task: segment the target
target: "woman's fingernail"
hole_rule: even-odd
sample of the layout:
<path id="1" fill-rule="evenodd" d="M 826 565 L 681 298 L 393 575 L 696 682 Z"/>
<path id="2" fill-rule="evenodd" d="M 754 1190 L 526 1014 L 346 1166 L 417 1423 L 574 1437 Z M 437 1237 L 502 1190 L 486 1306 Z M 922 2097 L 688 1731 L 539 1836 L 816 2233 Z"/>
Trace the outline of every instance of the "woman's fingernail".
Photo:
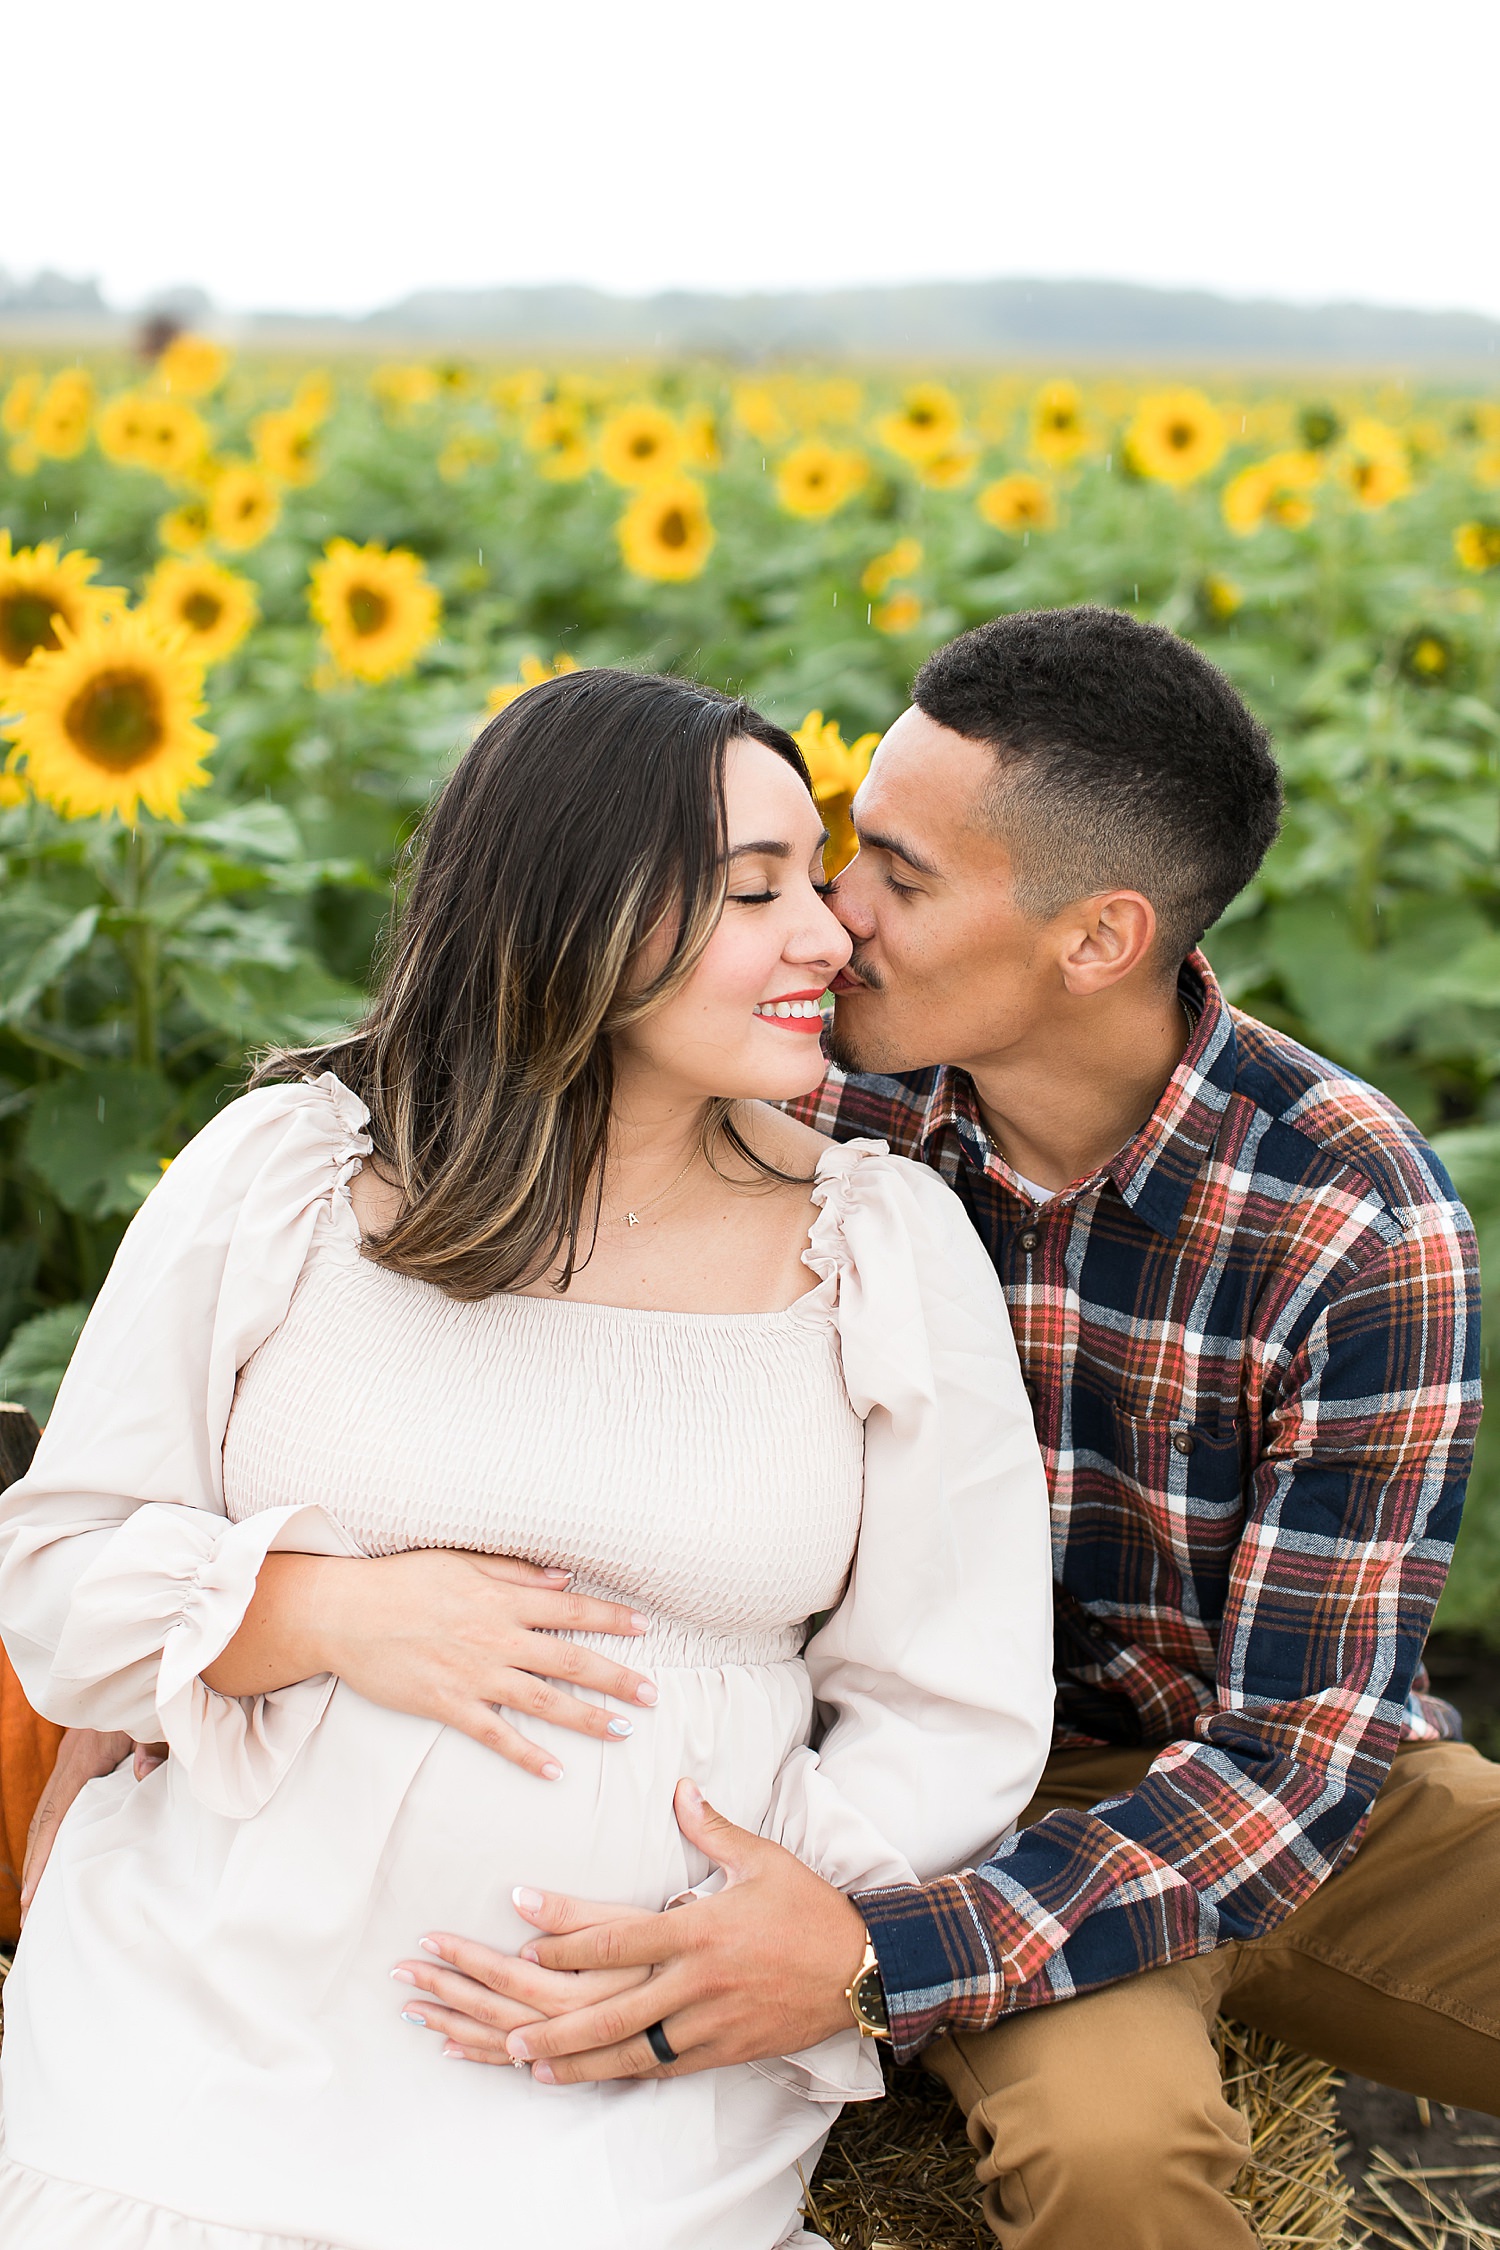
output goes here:
<path id="1" fill-rule="evenodd" d="M 441 1948 L 435 1940 L 428 1936 L 423 1936 L 419 1942 L 421 1949 L 441 1958 Z"/>
<path id="2" fill-rule="evenodd" d="M 530 2057 L 530 2050 L 523 2036 L 514 2033 L 507 2043 L 507 2051 L 515 2061 L 528 2061 Z"/>
<path id="3" fill-rule="evenodd" d="M 544 1904 L 543 1893 L 527 1887 L 515 1887 L 512 1892 L 513 1903 L 520 1912 L 531 1914 L 539 1913 Z"/>
<path id="4" fill-rule="evenodd" d="M 465 2059 L 464 2050 L 454 2042 L 448 2041 L 442 2048 L 441 2053 L 442 2059 Z"/>
<path id="5" fill-rule="evenodd" d="M 402 2020 L 419 2027 L 426 2028 L 426 2019 L 422 2014 L 413 2010 L 404 2010 L 402 2014 Z"/>
<path id="6" fill-rule="evenodd" d="M 630 1621 L 633 1628 L 638 1631 L 644 1631 L 648 1629 L 650 1621 L 646 1615 L 638 1611 L 632 1611 Z"/>
<path id="7" fill-rule="evenodd" d="M 701 1791 L 696 1783 L 690 1779 L 685 1778 L 681 1784 L 686 1800 L 691 1806 L 701 1807 L 705 1801 Z"/>
<path id="8" fill-rule="evenodd" d="M 608 1731 L 611 1735 L 622 1738 L 631 1736 L 634 1730 L 633 1724 L 630 1720 L 620 1717 L 614 1717 L 608 1721 Z"/>
<path id="9" fill-rule="evenodd" d="M 648 1706 L 654 1706 L 658 1700 L 658 1688 L 650 1682 L 642 1682 L 635 1691 L 635 1698 L 638 1703 Z"/>
<path id="10" fill-rule="evenodd" d="M 544 1574 L 547 1579 L 554 1583 L 565 1585 L 570 1582 L 572 1575 L 571 1571 L 556 1567 L 548 1567 Z"/>
<path id="11" fill-rule="evenodd" d="M 553 2085 L 557 2083 L 554 2070 L 551 2065 L 545 2062 L 538 2062 L 532 2066 L 532 2075 L 534 2079 L 548 2085 Z"/>
<path id="12" fill-rule="evenodd" d="M 390 1973 L 392 1979 L 414 1987 L 417 1981 L 413 1974 L 400 1966 L 393 1969 Z"/>
<path id="13" fill-rule="evenodd" d="M 534 1947 L 524 1947 L 518 1957 L 532 1965 L 540 1965 L 538 1955 Z"/>
<path id="14" fill-rule="evenodd" d="M 540 1769 L 542 1777 L 550 1781 L 561 1778 L 563 1770 L 560 1765 L 554 1762 L 548 1762 Z"/>

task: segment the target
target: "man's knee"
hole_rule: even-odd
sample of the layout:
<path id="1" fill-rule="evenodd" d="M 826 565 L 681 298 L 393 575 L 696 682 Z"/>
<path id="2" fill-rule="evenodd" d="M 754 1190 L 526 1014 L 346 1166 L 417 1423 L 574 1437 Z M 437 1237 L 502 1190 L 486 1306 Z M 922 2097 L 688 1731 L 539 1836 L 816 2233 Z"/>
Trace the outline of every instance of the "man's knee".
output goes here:
<path id="1" fill-rule="evenodd" d="M 939 2043 L 926 2057 L 965 2111 L 991 2225 L 1007 2240 L 1021 2241 L 1034 2226 L 1042 2239 L 1085 2237 L 1090 2224 L 1109 2224 L 1121 2240 L 1121 2213 L 1179 2203 L 1195 2209 L 1206 2241 L 1221 2224 L 1226 2242 L 1252 2239 L 1220 2199 L 1249 2155 L 1249 2127 L 1225 2099 L 1199 1980 L 1170 1971 L 1009 2020 L 987 2033 Z M 1222 2209 L 1222 2221 L 1203 2217 L 1208 2204 Z"/>

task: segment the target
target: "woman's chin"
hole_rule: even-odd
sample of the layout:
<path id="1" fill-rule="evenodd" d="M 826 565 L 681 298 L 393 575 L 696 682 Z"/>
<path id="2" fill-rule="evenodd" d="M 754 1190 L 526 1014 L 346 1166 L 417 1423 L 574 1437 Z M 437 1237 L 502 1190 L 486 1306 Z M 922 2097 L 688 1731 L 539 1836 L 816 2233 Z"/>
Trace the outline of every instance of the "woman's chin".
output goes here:
<path id="1" fill-rule="evenodd" d="M 753 1058 L 735 1076 L 735 1083 L 718 1085 L 711 1091 L 718 1098 L 779 1103 L 794 1101 L 814 1091 L 822 1082 L 829 1068 L 820 1037 L 804 1034 L 781 1034 L 789 1050 L 785 1055 Z"/>

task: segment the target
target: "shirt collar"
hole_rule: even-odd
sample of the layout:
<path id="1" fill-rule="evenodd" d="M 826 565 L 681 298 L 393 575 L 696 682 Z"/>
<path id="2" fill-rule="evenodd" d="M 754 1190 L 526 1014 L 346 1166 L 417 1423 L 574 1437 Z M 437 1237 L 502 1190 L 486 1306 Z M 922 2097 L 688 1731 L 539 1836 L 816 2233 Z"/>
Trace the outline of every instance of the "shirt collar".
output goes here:
<path id="1" fill-rule="evenodd" d="M 1237 1076 L 1237 1047 L 1232 1015 L 1205 956 L 1195 950 L 1182 965 L 1177 990 L 1194 1023 L 1189 1042 L 1152 1115 L 1101 1171 L 1061 1192 L 1071 1200 L 1100 1178 L 1111 1179 L 1124 1202 L 1152 1229 L 1169 1239 L 1175 1234 L 1194 1181 L 1212 1147 Z M 924 1147 L 945 1128 L 954 1130 L 970 1162 L 1022 1195 L 1019 1181 L 986 1132 L 971 1079 L 958 1067 L 943 1065 L 937 1070 L 923 1110 L 919 1141 Z"/>

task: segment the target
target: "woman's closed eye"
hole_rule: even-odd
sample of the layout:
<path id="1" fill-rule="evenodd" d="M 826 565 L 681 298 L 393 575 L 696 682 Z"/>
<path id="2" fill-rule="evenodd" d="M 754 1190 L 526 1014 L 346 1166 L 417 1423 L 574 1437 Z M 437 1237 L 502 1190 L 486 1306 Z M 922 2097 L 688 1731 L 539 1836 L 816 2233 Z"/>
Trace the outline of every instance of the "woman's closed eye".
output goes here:
<path id="1" fill-rule="evenodd" d="M 783 895 L 777 890 L 765 890 L 752 893 L 728 893 L 728 902 L 752 905 L 762 905 L 775 902 Z M 815 895 L 821 898 L 827 897 L 834 887 L 831 881 L 817 882 L 812 885 Z"/>

